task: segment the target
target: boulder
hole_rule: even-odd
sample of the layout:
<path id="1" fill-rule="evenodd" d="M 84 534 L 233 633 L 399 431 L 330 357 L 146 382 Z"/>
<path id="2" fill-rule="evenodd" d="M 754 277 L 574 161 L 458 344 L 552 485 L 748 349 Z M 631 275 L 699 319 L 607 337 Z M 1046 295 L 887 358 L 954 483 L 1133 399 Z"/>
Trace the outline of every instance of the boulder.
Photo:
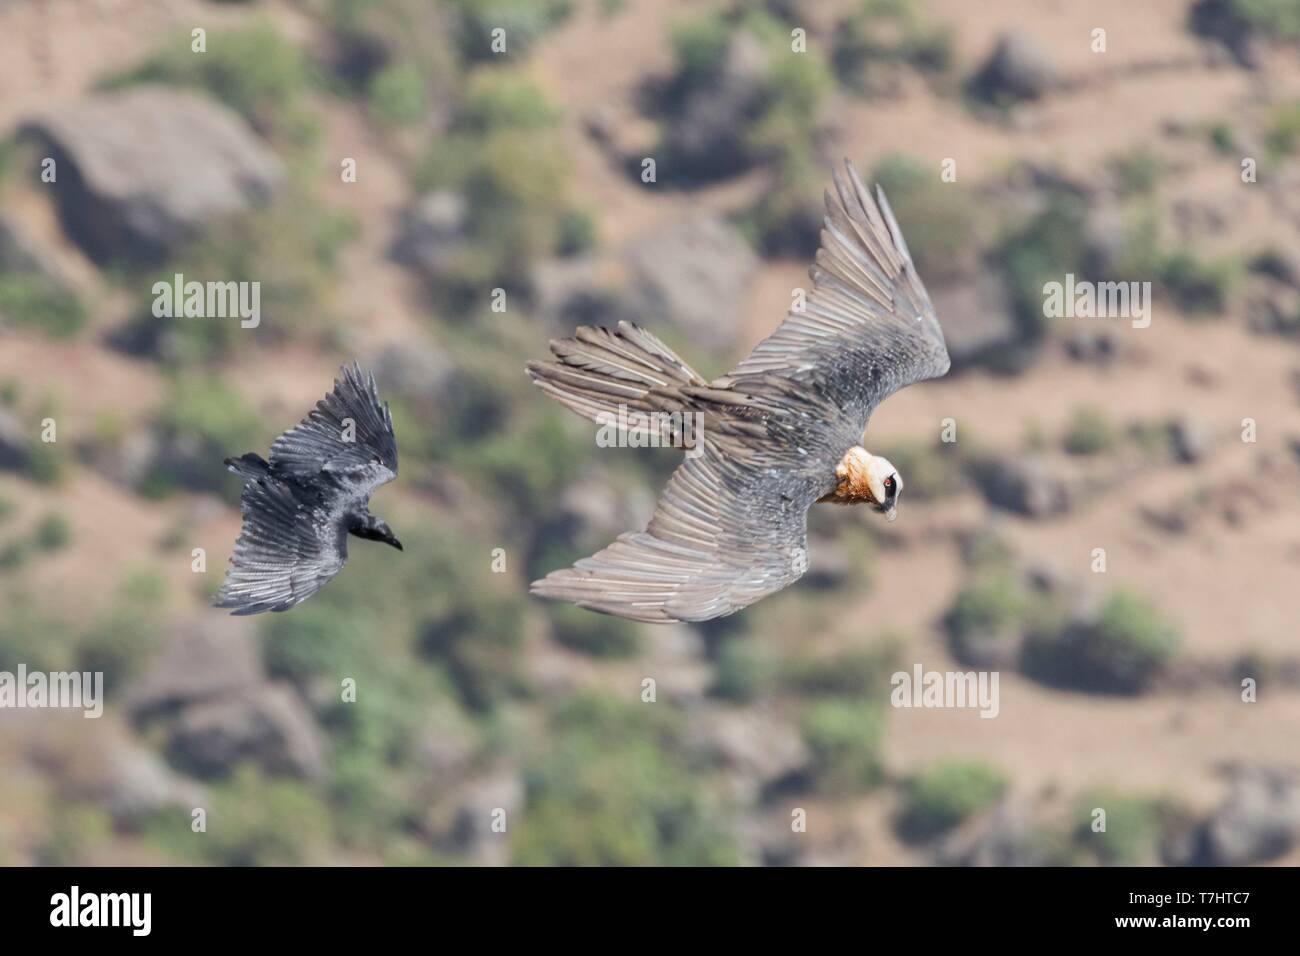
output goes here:
<path id="1" fill-rule="evenodd" d="M 1230 791 L 1225 801 L 1207 820 L 1202 830 L 1199 862 L 1212 866 L 1238 866 L 1256 864 L 1277 858 L 1288 852 L 1300 837 L 1300 777 L 1293 772 L 1262 768 L 1235 768 L 1231 771 Z"/>
<path id="2" fill-rule="evenodd" d="M 269 773 L 292 775 L 313 780 L 321 779 L 325 770 L 324 746 L 320 731 L 308 710 L 293 690 L 286 686 L 268 684 L 247 689 L 187 707 L 172 730 L 168 753 L 177 765 L 203 777 L 221 776 L 242 760 L 252 760 Z"/>
<path id="3" fill-rule="evenodd" d="M 109 749 L 103 801 L 116 822 L 129 824 L 161 810 L 178 808 L 188 810 L 204 805 L 205 788 L 172 772 L 157 754 L 136 744 L 123 741 L 114 743 Z"/>
<path id="4" fill-rule="evenodd" d="M 439 408 L 446 404 L 456 384 L 459 370 L 450 355 L 426 339 L 409 338 L 384 346 L 374 360 L 375 375 L 382 389 L 389 390 L 406 398 L 414 404 L 428 408 Z"/>
<path id="5" fill-rule="evenodd" d="M 1186 415 L 1175 420 L 1172 426 L 1171 435 L 1174 454 L 1182 463 L 1193 464 L 1204 460 L 1213 449 L 1214 439 L 1213 431 L 1203 422 Z"/>
<path id="6" fill-rule="evenodd" d="M 460 194 L 447 190 L 435 190 L 421 197 L 401 214 L 397 234 L 389 252 L 395 261 L 411 267 L 427 280 L 436 281 L 454 273 L 466 245 L 466 231 L 468 227 L 468 206 Z"/>
<path id="7" fill-rule="evenodd" d="M 808 766 L 810 754 L 797 728 L 760 708 L 739 708 L 718 706 L 691 723 L 699 738 L 698 743 L 702 750 L 759 790 L 801 772 Z"/>
<path id="8" fill-rule="evenodd" d="M 1037 100 L 1063 84 L 1061 74 L 1051 59 L 1036 41 L 1018 30 L 1001 34 L 991 55 L 971 81 L 971 91 L 983 99 L 995 102 Z"/>
<path id="9" fill-rule="evenodd" d="M 233 694 L 262 683 L 264 677 L 261 659 L 252 628 L 228 618 L 199 615 L 178 621 L 169 631 L 165 649 L 155 658 L 152 667 L 129 689 L 127 701 L 130 712 L 138 718 Z"/>
<path id="10" fill-rule="evenodd" d="M 1072 506 L 1071 495 L 1066 481 L 1046 459 L 1033 453 L 1016 458 L 996 457 L 981 463 L 975 470 L 977 483 L 990 504 L 1033 518 L 1044 518 L 1066 513 Z"/>
<path id="11" fill-rule="evenodd" d="M 1023 336 L 1017 328 L 1003 285 L 996 275 L 986 270 L 960 280 L 938 284 L 929 290 L 935 310 L 943 326 L 945 340 L 954 371 L 987 362 L 1003 368 L 1012 354 L 1021 350 Z"/>
<path id="12" fill-rule="evenodd" d="M 37 140 L 56 162 L 58 208 L 67 233 L 97 262 L 128 260 L 147 263 L 160 261 L 215 220 L 267 203 L 280 191 L 286 175 L 278 158 L 238 115 L 209 97 L 194 92 L 146 86 L 94 96 L 24 124 L 20 134 Z"/>
<path id="13" fill-rule="evenodd" d="M 694 344 L 721 353 L 733 348 L 740 335 L 747 293 L 759 265 L 758 258 L 736 229 L 712 215 L 698 215 L 680 221 L 632 242 L 627 251 L 627 259 L 643 314 L 661 317 L 681 329 Z"/>
<path id="14" fill-rule="evenodd" d="M 67 288 L 69 284 L 63 270 L 52 252 L 40 244 L 20 222 L 8 215 L 0 214 L 0 273 L 16 273 L 38 276 L 55 287 Z"/>

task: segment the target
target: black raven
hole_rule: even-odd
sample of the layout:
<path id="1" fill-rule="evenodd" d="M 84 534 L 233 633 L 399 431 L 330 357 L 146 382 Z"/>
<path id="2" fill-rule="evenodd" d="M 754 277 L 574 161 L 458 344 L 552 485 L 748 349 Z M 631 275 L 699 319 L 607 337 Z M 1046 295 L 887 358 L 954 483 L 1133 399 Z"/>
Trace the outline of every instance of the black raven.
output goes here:
<path id="1" fill-rule="evenodd" d="M 244 523 L 223 585 L 214 602 L 215 607 L 231 608 L 235 616 L 290 609 L 315 593 L 340 571 L 347 560 L 347 534 L 403 548 L 387 524 L 367 509 L 372 492 L 397 476 L 397 449 L 388 402 L 380 403 L 374 374 L 364 373 L 357 363 L 343 367 L 333 389 L 302 422 L 272 442 L 269 463 L 253 452 L 225 460 L 228 469 L 247 481 L 240 500 Z"/>

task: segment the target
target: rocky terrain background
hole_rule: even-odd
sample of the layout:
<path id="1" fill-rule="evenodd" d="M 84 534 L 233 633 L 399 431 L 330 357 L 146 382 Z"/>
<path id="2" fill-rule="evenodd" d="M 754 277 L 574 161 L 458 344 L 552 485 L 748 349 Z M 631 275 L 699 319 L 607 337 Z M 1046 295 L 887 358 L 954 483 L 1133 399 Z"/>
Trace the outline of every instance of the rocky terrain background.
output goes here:
<path id="1" fill-rule="evenodd" d="M 104 717 L 0 709 L 0 864 L 1076 864 L 1300 862 L 1300 648 L 1300 13 L 1292 0 L 816 0 L 296 0 L 7 0 L 0 16 L 0 668 L 103 670 L 109 687 Z M 795 588 L 709 626 L 652 628 L 529 600 L 526 582 L 645 522 L 675 457 L 667 451 L 597 448 L 593 430 L 531 388 L 521 367 L 578 323 L 643 322 L 707 374 L 720 374 L 774 327 L 806 281 L 831 165 L 846 155 L 886 187 L 950 339 L 953 374 L 896 395 L 875 414 L 865 445 L 898 463 L 908 486 L 896 524 L 830 508 L 813 516 L 809 575 Z M 407 545 L 403 554 L 359 544 L 341 577 L 292 614 L 237 620 L 208 608 L 239 529 L 238 488 L 220 458 L 266 445 L 325 392 L 339 363 L 354 356 L 373 367 L 396 418 L 403 475 L 373 502 Z M 154 318 L 151 286 L 178 273 L 201 281 L 260 281 L 262 320 Z M 1000 712 L 890 707 L 890 675 L 914 669 L 998 671 Z M 1044 317 L 1042 287 L 1065 278 L 1152 283 L 1152 321 Z"/>

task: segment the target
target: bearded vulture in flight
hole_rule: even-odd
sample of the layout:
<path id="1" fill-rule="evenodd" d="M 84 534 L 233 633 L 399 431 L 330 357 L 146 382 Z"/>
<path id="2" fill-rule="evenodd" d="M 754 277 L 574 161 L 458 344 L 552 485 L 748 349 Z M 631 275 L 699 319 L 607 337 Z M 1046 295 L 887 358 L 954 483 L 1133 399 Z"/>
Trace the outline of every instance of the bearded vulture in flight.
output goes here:
<path id="1" fill-rule="evenodd" d="M 892 393 L 912 383 L 944 375 L 951 366 L 942 330 L 883 191 L 871 194 L 849 162 L 826 194 L 826 214 L 805 309 L 795 310 L 727 376 L 707 382 L 655 336 L 632 324 L 620 323 L 617 329 L 580 327 L 573 338 L 550 342 L 555 361 L 529 363 L 526 369 L 537 386 L 567 407 L 598 423 L 657 438 L 669 437 L 689 450 L 670 480 L 645 531 L 625 533 L 604 550 L 531 584 L 533 593 L 596 611 L 645 622 L 705 621 L 734 613 L 796 581 L 807 568 L 807 510 L 815 503 L 866 504 L 893 521 L 903 483 L 892 463 L 860 446 L 873 409 Z M 695 423 L 693 442 L 684 423 Z"/>

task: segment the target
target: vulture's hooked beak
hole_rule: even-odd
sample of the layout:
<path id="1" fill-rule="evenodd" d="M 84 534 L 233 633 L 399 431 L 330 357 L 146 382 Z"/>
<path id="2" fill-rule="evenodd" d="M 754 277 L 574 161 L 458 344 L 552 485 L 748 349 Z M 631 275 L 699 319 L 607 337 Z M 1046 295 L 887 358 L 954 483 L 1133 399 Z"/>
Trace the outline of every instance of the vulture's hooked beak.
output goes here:
<path id="1" fill-rule="evenodd" d="M 388 544 L 400 551 L 404 551 L 402 543 L 394 536 L 389 536 L 383 540 Z"/>
<path id="2" fill-rule="evenodd" d="M 888 522 L 892 522 L 896 520 L 897 516 L 897 506 L 892 504 L 888 506 L 880 509 Z"/>

